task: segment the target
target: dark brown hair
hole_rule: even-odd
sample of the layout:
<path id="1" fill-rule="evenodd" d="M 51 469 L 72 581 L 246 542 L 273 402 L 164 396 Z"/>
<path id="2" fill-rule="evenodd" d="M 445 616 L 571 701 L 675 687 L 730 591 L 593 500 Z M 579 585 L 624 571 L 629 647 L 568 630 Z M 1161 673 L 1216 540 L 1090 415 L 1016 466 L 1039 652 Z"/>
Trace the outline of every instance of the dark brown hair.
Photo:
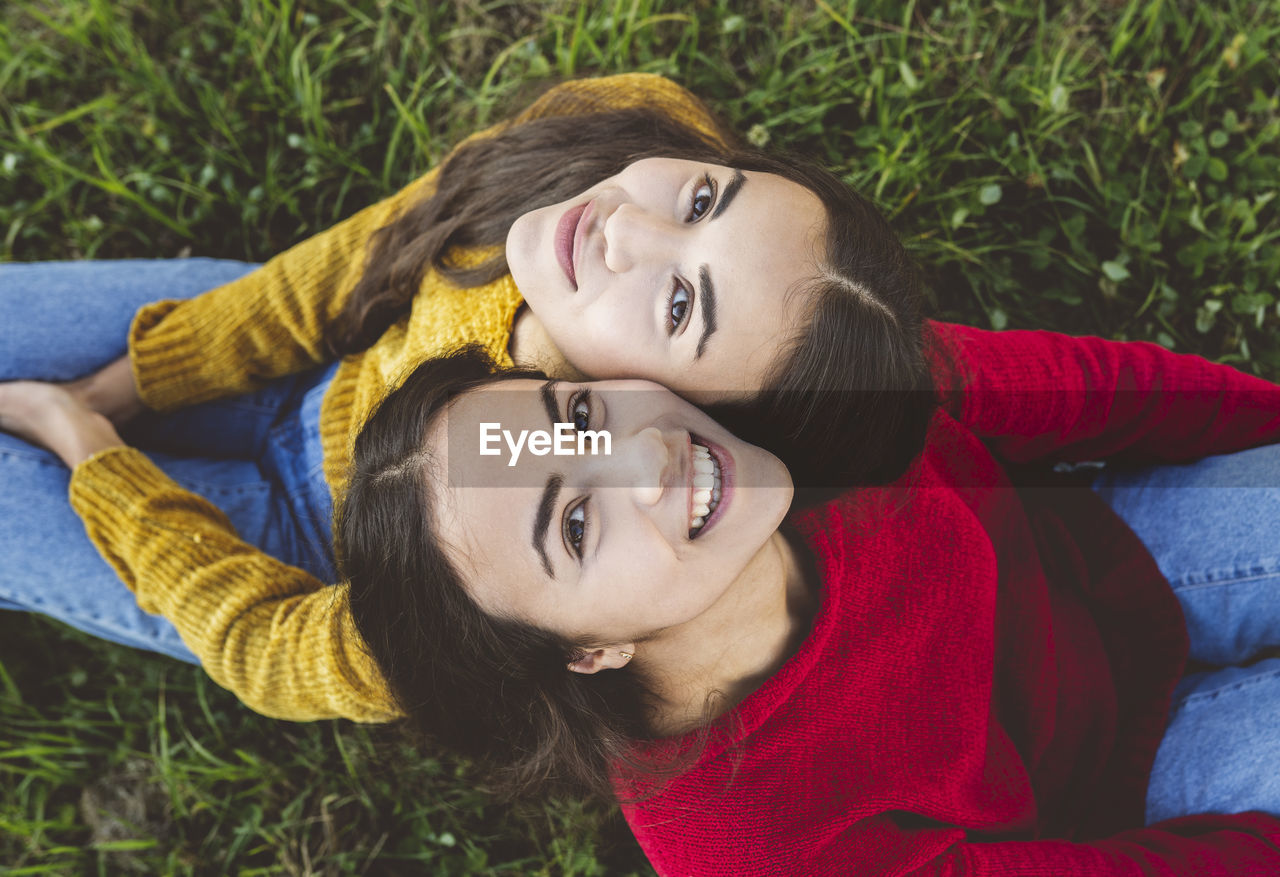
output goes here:
<path id="1" fill-rule="evenodd" d="M 759 395 L 748 401 L 714 407 L 711 412 L 742 438 L 773 451 L 788 465 L 798 488 L 883 484 L 896 479 L 920 450 L 935 403 L 932 382 L 922 351 L 923 286 L 908 252 L 876 207 L 824 168 L 802 160 L 748 149 L 717 128 L 705 133 L 649 108 L 530 119 L 459 147 L 442 166 L 436 192 L 379 231 L 372 242 L 366 269 L 327 339 L 333 353 L 343 355 L 366 348 L 407 311 L 429 267 L 462 287 L 490 282 L 508 272 L 502 245 L 513 222 L 523 213 L 575 196 L 641 158 L 662 155 L 776 174 L 803 186 L 821 199 L 827 216 L 826 247 L 811 283 L 778 294 L 804 295 L 811 303 L 808 324 L 782 349 Z M 456 262 L 460 251 L 496 246 L 497 253 L 478 266 Z"/>
<path id="2" fill-rule="evenodd" d="M 804 186 L 822 201 L 826 215 L 825 247 L 813 279 L 787 294 L 807 296 L 811 309 L 807 324 L 779 354 L 762 390 L 748 402 L 708 406 L 708 412 L 742 439 L 770 450 L 788 465 L 801 506 L 849 487 L 887 484 L 898 478 L 920 451 L 936 404 L 933 381 L 924 353 L 923 284 L 915 264 L 890 225 L 874 205 L 828 171 L 802 159 L 765 156 L 735 158 L 741 168 L 772 173 Z"/>
<path id="3" fill-rule="evenodd" d="M 348 487 L 336 513 L 335 538 L 354 622 L 413 729 L 430 743 L 479 760 L 488 770 L 497 792 L 509 798 L 550 791 L 612 796 L 611 770 L 628 763 L 632 742 L 647 735 L 653 694 L 636 666 L 584 676 L 566 669 L 581 645 L 527 623 L 486 613 L 474 602 L 436 534 L 430 480 L 432 453 L 423 443 L 432 420 L 458 396 L 481 385 L 510 377 L 546 377 L 531 371 L 499 371 L 481 349 L 469 347 L 453 355 L 423 363 L 378 408 L 356 439 Z"/>

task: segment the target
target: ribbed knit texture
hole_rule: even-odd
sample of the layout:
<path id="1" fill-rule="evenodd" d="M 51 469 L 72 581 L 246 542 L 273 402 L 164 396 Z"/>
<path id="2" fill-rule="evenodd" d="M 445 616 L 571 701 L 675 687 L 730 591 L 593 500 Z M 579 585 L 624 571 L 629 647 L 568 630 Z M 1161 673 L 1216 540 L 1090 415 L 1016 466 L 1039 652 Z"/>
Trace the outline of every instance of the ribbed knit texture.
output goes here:
<path id="1" fill-rule="evenodd" d="M 177 486 L 137 449 L 118 448 L 100 453 L 76 469 L 71 494 L 73 507 L 83 517 L 90 537 L 138 598 L 141 609 L 168 617 L 198 653 L 209 676 L 264 713 L 306 717 L 339 715 L 371 722 L 394 718 L 381 676 L 365 657 L 340 588 L 321 588 L 311 575 L 277 560 L 241 541 L 223 514 L 208 501 Z"/>
<path id="2" fill-rule="evenodd" d="M 295 720 L 344 717 L 362 721 L 386 721 L 398 715 L 348 616 L 345 585 L 321 582 L 240 542 L 229 523 L 212 505 L 181 489 L 135 450 L 120 450 L 96 456 L 75 468 L 70 489 L 73 506 L 83 518 L 90 538 L 135 593 L 141 608 L 167 616 L 213 678 L 263 714 Z M 142 399 L 152 408 L 166 410 L 249 391 L 277 378 L 325 363 L 323 338 L 361 275 L 371 234 L 435 190 L 434 170 L 393 195 L 278 256 L 247 276 L 188 301 L 162 301 L 140 309 L 129 337 L 131 361 Z M 501 364 L 510 365 L 507 344 L 521 297 L 509 275 L 481 288 L 458 289 L 428 270 L 409 315 L 390 327 L 370 349 L 343 360 L 322 402 L 321 427 L 326 477 L 335 496 L 340 494 L 354 436 L 374 407 L 417 363 L 467 343 L 481 343 Z M 715 124 L 698 99 L 668 80 L 645 73 L 569 82 L 550 90 L 514 121 L 647 105 L 711 133 Z M 499 126 L 473 136 L 490 136 Z"/>
<path id="3" fill-rule="evenodd" d="M 857 492 L 793 519 L 816 556 L 823 601 L 809 637 L 780 671 L 721 720 L 694 766 L 646 800 L 623 807 L 631 827 L 657 869 L 663 875 L 1166 875 L 1280 875 L 1280 819 L 1261 814 L 1191 816 L 1143 828 L 1145 789 L 1188 646 L 1181 608 L 1146 548 L 1088 487 L 1013 488 L 1001 460 L 1086 459 L 1115 455 L 1155 461 L 1188 459 L 1280 440 L 1280 388 L 1231 369 L 1150 345 L 935 325 L 934 330 L 960 370 L 964 387 L 935 418 L 923 458 L 895 487 Z M 654 757 L 693 743 L 679 739 L 654 748 Z M 655 790 L 633 780 L 624 796 Z"/>

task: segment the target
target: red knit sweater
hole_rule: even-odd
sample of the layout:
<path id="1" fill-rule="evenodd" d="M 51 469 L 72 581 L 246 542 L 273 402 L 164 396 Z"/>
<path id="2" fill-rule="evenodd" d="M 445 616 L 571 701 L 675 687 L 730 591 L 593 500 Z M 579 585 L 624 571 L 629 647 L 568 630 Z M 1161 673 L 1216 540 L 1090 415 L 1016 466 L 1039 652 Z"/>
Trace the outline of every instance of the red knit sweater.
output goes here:
<path id="1" fill-rule="evenodd" d="M 661 874 L 1204 875 L 1280 875 L 1280 819 L 1257 813 L 1191 816 L 1143 828 L 1145 790 L 1175 684 L 1186 662 L 1187 638 L 1179 603 L 1138 538 L 1088 488 L 1012 488 L 1005 463 L 1123 457 L 1152 461 L 1185 460 L 1280 440 L 1280 387 L 1196 357 L 1172 354 L 1156 346 L 1036 332 L 992 332 L 939 324 L 934 329 L 963 377 L 965 392 L 946 394 L 919 464 L 892 488 L 858 491 L 793 520 L 817 557 L 823 600 L 808 639 L 774 676 L 723 719 L 695 764 L 647 802 L 622 808 L 639 842 Z"/>

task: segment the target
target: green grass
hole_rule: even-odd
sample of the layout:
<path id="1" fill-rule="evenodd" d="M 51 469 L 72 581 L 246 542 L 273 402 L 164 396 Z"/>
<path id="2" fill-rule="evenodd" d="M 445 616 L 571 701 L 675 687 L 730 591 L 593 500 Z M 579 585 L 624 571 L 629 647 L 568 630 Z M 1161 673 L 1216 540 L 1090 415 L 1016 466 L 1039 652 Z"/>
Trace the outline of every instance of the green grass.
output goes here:
<path id="1" fill-rule="evenodd" d="M 617 818 L 568 800 L 519 814 L 493 804 L 479 787 L 474 771 L 454 760 L 415 754 L 392 733 L 336 722 L 291 725 L 251 714 L 194 667 L 100 643 L 49 622 L 4 612 L 0 617 L 0 641 L 5 643 L 0 683 L 0 874 L 441 874 L 615 874 L 648 872 L 642 856 Z"/>
<path id="2" fill-rule="evenodd" d="M 1042 5 L 1023 0 L 944 3 L 606 0 L 589 4 L 489 0 L 344 2 L 145 0 L 8 1 L 0 15 L 0 259 L 207 255 L 261 260 L 400 187 L 440 159 L 459 138 L 507 112 L 554 78 L 638 69 L 669 74 L 704 97 L 752 139 L 821 157 L 883 205 L 926 269 L 940 317 L 979 325 L 1047 328 L 1156 342 L 1280 379 L 1280 88 L 1280 18 L 1274 2 L 1122 0 Z M 489 804 L 465 764 L 412 754 L 393 739 L 348 724 L 286 725 L 252 716 L 190 668 L 99 644 L 24 617 L 0 616 L 0 861 L 14 873 L 622 873 L 645 866 L 614 820 L 563 801 L 520 816 Z"/>

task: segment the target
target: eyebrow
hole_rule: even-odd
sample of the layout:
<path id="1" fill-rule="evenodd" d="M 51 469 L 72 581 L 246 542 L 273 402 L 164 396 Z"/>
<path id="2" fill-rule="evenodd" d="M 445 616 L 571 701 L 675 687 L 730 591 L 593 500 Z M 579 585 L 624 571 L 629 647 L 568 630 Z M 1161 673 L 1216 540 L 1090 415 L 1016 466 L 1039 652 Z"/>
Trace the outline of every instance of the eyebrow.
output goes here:
<path id="1" fill-rule="evenodd" d="M 540 386 L 539 391 L 542 402 L 553 430 L 560 417 L 556 395 L 556 389 L 559 382 L 554 379 L 549 379 Z"/>
<path id="2" fill-rule="evenodd" d="M 548 479 L 543 491 L 535 518 L 532 535 L 532 545 L 539 556 L 543 567 L 550 578 L 555 579 L 555 574 L 545 547 L 547 534 L 551 517 L 556 506 L 563 479 L 557 474 L 553 473 Z M 540 397 L 553 428 L 559 417 L 557 401 L 555 395 L 557 380 L 548 380 L 539 387 Z"/>
<path id="3" fill-rule="evenodd" d="M 699 269 L 700 294 L 699 298 L 703 320 L 703 329 L 696 348 L 695 360 L 702 357 L 710 337 L 717 329 L 716 317 L 717 307 L 716 297 L 709 273 L 708 266 L 704 263 Z"/>
<path id="4" fill-rule="evenodd" d="M 714 334 L 717 328 L 716 318 L 717 306 L 716 296 L 707 265 L 703 264 L 699 269 L 700 294 L 699 298 L 703 320 L 703 329 L 696 348 L 695 360 L 700 359 L 704 353 L 710 337 Z M 746 180 L 745 176 L 741 170 L 735 169 L 733 176 L 725 188 L 708 221 L 716 220 L 730 205 L 739 193 Z"/>
<path id="5" fill-rule="evenodd" d="M 717 204 L 713 210 L 709 220 L 717 219 L 729 206 L 740 191 L 746 180 L 745 176 L 741 170 L 735 169 L 734 174 L 730 181 L 726 186 Z"/>
<path id="6" fill-rule="evenodd" d="M 547 533 L 551 517 L 557 503 L 558 497 L 562 484 L 561 475 L 553 473 L 548 479 L 543 491 L 533 525 L 532 543 L 541 560 L 542 565 L 548 576 L 555 580 L 555 574 L 545 547 Z"/>

